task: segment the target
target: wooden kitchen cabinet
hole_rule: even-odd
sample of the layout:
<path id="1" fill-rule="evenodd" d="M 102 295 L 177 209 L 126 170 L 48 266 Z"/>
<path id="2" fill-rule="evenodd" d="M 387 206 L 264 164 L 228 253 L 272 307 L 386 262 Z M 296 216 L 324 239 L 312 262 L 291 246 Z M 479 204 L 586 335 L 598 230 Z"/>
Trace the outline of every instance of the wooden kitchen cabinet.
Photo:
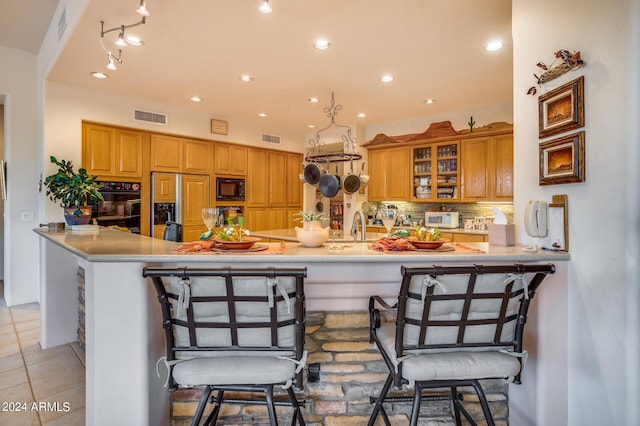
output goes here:
<path id="1" fill-rule="evenodd" d="M 269 154 L 267 150 L 253 149 L 248 149 L 248 166 L 246 188 L 246 203 L 248 207 L 259 207 L 268 205 L 269 195 Z"/>
<path id="2" fill-rule="evenodd" d="M 453 237 L 452 241 L 455 242 L 482 242 L 487 241 L 487 237 L 483 235 L 477 234 L 454 233 L 453 232 Z"/>
<path id="3" fill-rule="evenodd" d="M 193 241 L 198 240 L 199 236 L 207 230 L 202 220 L 201 213 L 202 208 L 210 205 L 209 200 L 209 176 L 183 175 L 181 181 L 182 183 L 181 188 L 182 200 L 181 219 L 183 227 L 183 241 Z"/>
<path id="4" fill-rule="evenodd" d="M 211 142 L 188 139 L 182 139 L 183 151 L 183 164 L 182 171 L 186 173 L 205 174 L 209 174 L 211 170 L 211 161 L 213 150 L 213 146 Z"/>
<path id="5" fill-rule="evenodd" d="M 287 170 L 286 163 L 287 165 L 286 153 L 282 152 L 272 151 L 268 153 L 268 180 L 269 184 L 268 201 L 268 206 L 285 206 L 287 201 L 287 187 L 286 189 L 287 179 L 286 174 Z"/>
<path id="6" fill-rule="evenodd" d="M 278 229 L 283 229 L 287 228 L 287 211 L 285 207 L 265 207 L 263 208 L 247 208 L 245 214 L 245 226 L 252 231 L 260 231 Z"/>
<path id="7" fill-rule="evenodd" d="M 150 167 L 151 171 L 162 171 L 178 173 L 182 171 L 182 159 L 183 155 L 182 142 L 181 138 L 172 136 L 156 134 L 151 134 L 151 158 Z"/>
<path id="8" fill-rule="evenodd" d="M 391 148 L 370 150 L 368 154 L 370 180 L 368 187 L 368 197 L 369 201 L 408 201 L 410 197 L 410 154 L 409 147 Z"/>
<path id="9" fill-rule="evenodd" d="M 171 174 L 157 173 L 154 175 L 153 190 L 153 201 L 159 203 L 175 203 L 176 199 L 176 174 Z"/>
<path id="10" fill-rule="evenodd" d="M 299 175 L 302 171 L 303 155 L 294 153 L 286 153 L 286 204 L 288 207 L 297 206 L 301 207 L 297 210 L 302 210 L 302 205 L 303 183 L 299 180 Z"/>
<path id="11" fill-rule="evenodd" d="M 484 137 L 464 140 L 461 147 L 462 179 L 461 185 L 462 201 L 470 202 L 487 201 L 513 201 L 513 136 L 509 134 L 490 137 Z"/>
<path id="12" fill-rule="evenodd" d="M 220 143 L 215 143 L 215 155 L 214 157 L 215 165 L 214 169 L 216 174 L 237 175 L 246 176 L 247 172 L 247 147 Z"/>
<path id="13" fill-rule="evenodd" d="M 449 141 L 412 147 L 412 162 L 413 180 L 412 201 L 432 202 L 455 201 L 459 200 L 459 141 Z"/>
<path id="14" fill-rule="evenodd" d="M 82 165 L 90 174 L 95 175 L 104 180 L 116 180 L 120 178 L 141 178 L 143 174 L 143 132 L 139 131 L 89 123 L 83 123 Z"/>

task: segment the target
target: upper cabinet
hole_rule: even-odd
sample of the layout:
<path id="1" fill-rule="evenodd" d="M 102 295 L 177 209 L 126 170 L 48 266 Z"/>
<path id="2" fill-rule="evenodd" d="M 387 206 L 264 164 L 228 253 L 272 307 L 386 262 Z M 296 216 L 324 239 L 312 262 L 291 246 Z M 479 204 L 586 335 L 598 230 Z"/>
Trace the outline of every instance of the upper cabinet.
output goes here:
<path id="1" fill-rule="evenodd" d="M 83 167 L 87 169 L 89 174 L 98 175 L 100 179 L 131 178 L 141 178 L 143 174 L 143 147 L 144 141 L 143 132 L 89 123 L 83 123 L 83 135 L 82 158 Z"/>
<path id="2" fill-rule="evenodd" d="M 494 136 L 468 139 L 463 141 L 461 150 L 462 166 L 462 182 L 461 186 L 462 200 L 467 202 L 490 201 L 513 201 L 513 134 Z"/>
<path id="3" fill-rule="evenodd" d="M 450 141 L 412 147 L 413 175 L 412 192 L 412 201 L 459 201 L 459 141 Z"/>
<path id="4" fill-rule="evenodd" d="M 410 148 L 406 146 L 404 147 L 399 147 L 369 150 L 368 154 L 369 170 L 370 178 L 368 186 L 368 197 L 369 201 L 408 201 L 410 197 Z"/>
<path id="5" fill-rule="evenodd" d="M 269 199 L 269 162 L 268 164 L 269 155 L 268 151 L 259 149 L 248 149 L 248 170 L 246 188 L 246 200 L 247 206 L 267 206 Z"/>
<path id="6" fill-rule="evenodd" d="M 247 172 L 247 147 L 235 145 L 219 143 L 215 143 L 215 173 L 218 174 L 237 175 L 246 176 Z"/>
<path id="7" fill-rule="evenodd" d="M 151 134 L 151 156 L 150 167 L 151 171 L 158 171 L 180 173 L 209 174 L 211 169 L 211 164 L 213 153 L 213 143 L 205 141 L 191 139 L 159 134 Z"/>
<path id="8" fill-rule="evenodd" d="M 299 176 L 302 171 L 303 155 L 294 153 L 286 153 L 286 202 L 287 206 L 302 206 L 303 183 L 301 181 Z"/>
<path id="9" fill-rule="evenodd" d="M 456 131 L 449 122 L 431 123 L 424 133 L 392 137 L 380 134 L 363 146 L 369 149 L 368 156 L 369 172 L 368 201 L 455 202 L 513 202 L 513 125 L 502 122 L 492 123 L 479 128 Z"/>

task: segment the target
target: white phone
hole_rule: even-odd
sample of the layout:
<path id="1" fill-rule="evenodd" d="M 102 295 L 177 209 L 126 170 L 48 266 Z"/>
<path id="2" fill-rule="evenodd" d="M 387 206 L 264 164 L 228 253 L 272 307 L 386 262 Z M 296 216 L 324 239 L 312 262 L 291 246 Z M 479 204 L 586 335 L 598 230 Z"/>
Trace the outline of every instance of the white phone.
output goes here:
<path id="1" fill-rule="evenodd" d="M 537 200 L 533 200 L 528 203 L 526 207 L 524 220 L 525 224 L 525 229 L 528 235 L 532 237 L 545 237 L 547 234 L 547 209 L 548 205 L 546 201 Z"/>

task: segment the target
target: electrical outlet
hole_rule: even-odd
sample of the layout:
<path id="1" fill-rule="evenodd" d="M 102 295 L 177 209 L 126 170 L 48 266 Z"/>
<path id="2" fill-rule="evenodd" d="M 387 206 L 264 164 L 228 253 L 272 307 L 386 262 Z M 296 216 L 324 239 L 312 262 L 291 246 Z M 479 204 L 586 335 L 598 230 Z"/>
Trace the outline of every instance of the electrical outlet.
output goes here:
<path id="1" fill-rule="evenodd" d="M 26 211 L 28 212 L 21 212 L 21 221 L 28 222 L 32 222 L 34 219 L 34 212 L 30 212 Z"/>

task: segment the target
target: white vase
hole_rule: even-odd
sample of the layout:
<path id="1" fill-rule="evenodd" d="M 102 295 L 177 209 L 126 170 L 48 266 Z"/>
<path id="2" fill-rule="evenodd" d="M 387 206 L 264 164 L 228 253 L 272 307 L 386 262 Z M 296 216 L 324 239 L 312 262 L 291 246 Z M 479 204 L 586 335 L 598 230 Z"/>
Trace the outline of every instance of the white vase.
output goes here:
<path id="1" fill-rule="evenodd" d="M 298 241 L 305 247 L 319 247 L 329 238 L 329 227 L 322 228 L 320 221 L 308 221 L 303 223 L 303 228 L 295 227 L 295 229 Z"/>

